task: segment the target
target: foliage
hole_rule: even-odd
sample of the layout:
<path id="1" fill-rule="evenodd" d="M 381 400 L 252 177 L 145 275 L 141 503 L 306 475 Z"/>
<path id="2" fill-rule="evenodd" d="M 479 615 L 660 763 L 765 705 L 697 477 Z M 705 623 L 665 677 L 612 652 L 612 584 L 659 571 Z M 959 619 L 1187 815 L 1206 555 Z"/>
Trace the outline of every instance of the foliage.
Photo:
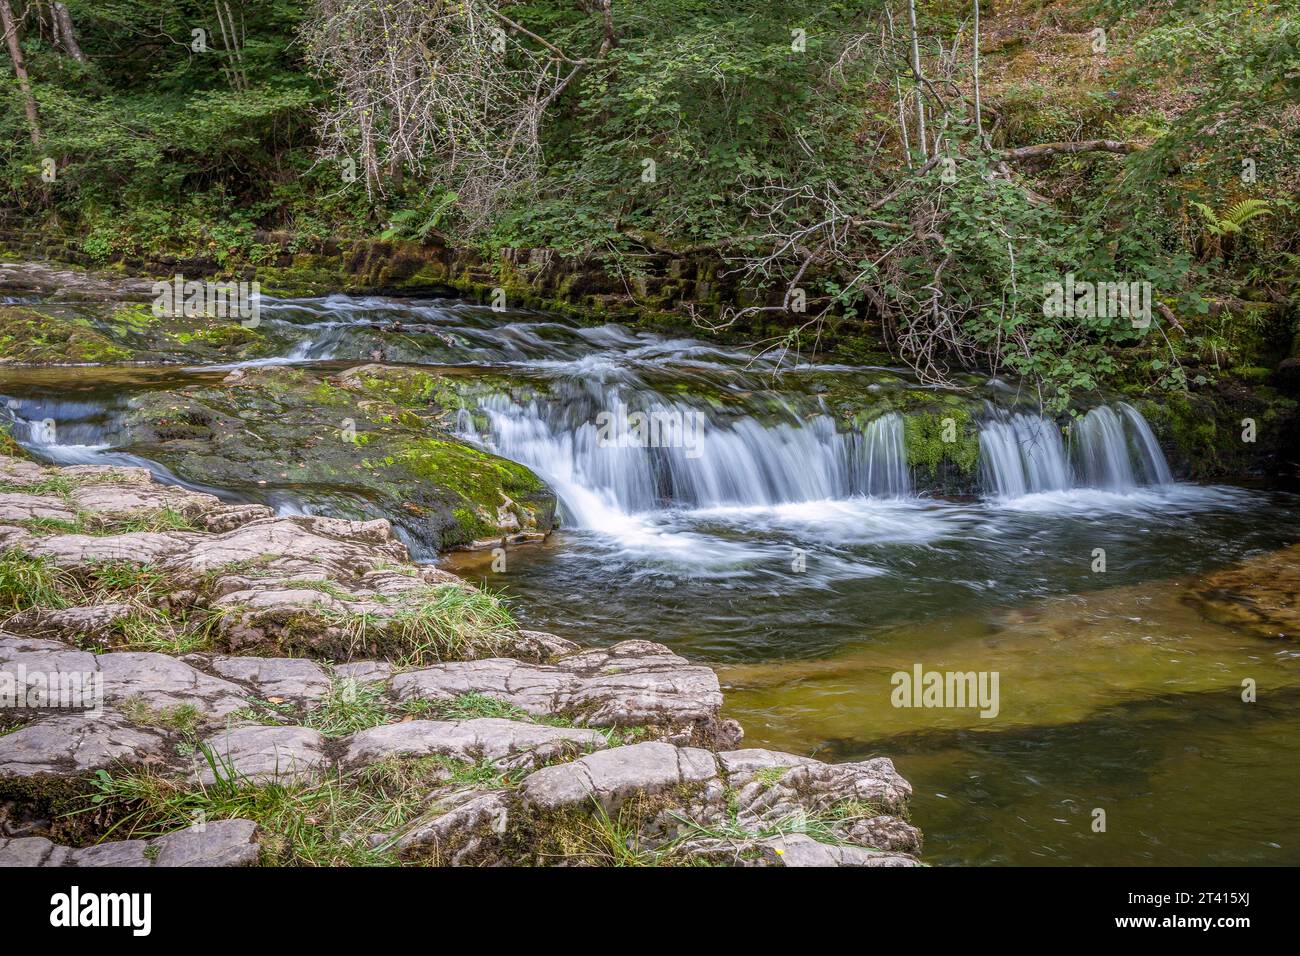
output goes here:
<path id="1" fill-rule="evenodd" d="M 1240 301 L 1263 301 L 1292 316 L 1297 285 L 1300 22 L 1289 3 L 1254 0 L 1034 0 L 985 8 L 983 142 L 974 131 L 968 2 L 923 0 L 917 3 L 933 143 L 918 146 L 905 10 L 901 3 L 793 0 L 614 0 L 608 22 L 595 1 L 526 0 L 505 5 L 323 0 L 255 0 L 241 5 L 242 39 L 227 49 L 208 0 L 67 0 L 87 64 L 65 55 L 40 17 L 25 17 L 22 40 L 43 125 L 44 145 L 32 148 L 16 80 L 4 72 L 0 192 L 17 219 L 73 234 L 81 252 L 101 262 L 132 256 L 204 255 L 229 270 L 335 238 L 372 237 L 596 252 L 623 277 L 646 277 L 650 255 L 676 250 L 710 258 L 748 290 L 742 302 L 700 302 L 710 322 L 798 351 L 820 341 L 825 320 L 878 323 L 891 350 L 933 382 L 967 369 L 1019 376 L 1054 408 L 1104 383 L 1177 390 L 1209 382 L 1224 364 L 1252 364 Z M 1081 281 L 1150 282 L 1159 309 L 1146 328 L 1108 318 L 1067 321 L 1043 313 L 1042 286 L 1071 273 Z M 1066 154 L 1007 165 L 999 151 L 1043 141 L 1125 140 L 1130 151 Z M 1113 47 L 1098 58 L 1078 39 L 1102 23 Z M 207 29 L 207 53 L 191 49 L 192 29 Z M 789 310 L 795 285 L 807 295 L 807 313 Z M 1236 324 L 1206 328 L 1203 319 L 1228 311 Z M 56 159 L 57 180 L 41 182 L 43 158 Z M 951 161 L 957 178 L 939 179 L 938 160 Z M 339 175 L 353 158 L 358 181 Z"/>

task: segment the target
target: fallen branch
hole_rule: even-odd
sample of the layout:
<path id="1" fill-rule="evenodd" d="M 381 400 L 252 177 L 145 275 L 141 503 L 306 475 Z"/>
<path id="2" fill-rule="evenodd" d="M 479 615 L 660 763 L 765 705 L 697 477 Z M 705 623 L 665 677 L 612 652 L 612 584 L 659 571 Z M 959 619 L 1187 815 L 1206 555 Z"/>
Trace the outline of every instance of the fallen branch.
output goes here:
<path id="1" fill-rule="evenodd" d="M 1138 151 L 1141 147 L 1128 143 L 1111 140 L 1092 140 L 1088 141 L 1051 143 L 1002 150 L 1000 156 L 1003 160 L 1012 161 L 1096 151 L 1101 151 L 1119 154 L 1126 154 Z"/>

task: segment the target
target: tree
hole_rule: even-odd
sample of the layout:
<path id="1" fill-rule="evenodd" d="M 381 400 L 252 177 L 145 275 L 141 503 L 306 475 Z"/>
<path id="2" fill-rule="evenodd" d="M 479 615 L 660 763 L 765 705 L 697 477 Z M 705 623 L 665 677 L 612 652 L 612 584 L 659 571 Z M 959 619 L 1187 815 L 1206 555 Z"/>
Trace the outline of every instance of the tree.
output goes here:
<path id="1" fill-rule="evenodd" d="M 0 0 L 0 26 L 4 31 L 6 46 L 17 77 L 24 103 L 31 139 L 34 146 L 40 147 L 42 137 L 39 117 L 36 101 L 32 90 L 18 36 L 18 23 L 15 17 L 10 0 Z"/>
<path id="2" fill-rule="evenodd" d="M 58 43 L 66 53 L 78 62 L 85 64 L 87 60 L 77 41 L 70 14 L 65 4 L 56 0 L 51 4 L 54 32 Z"/>

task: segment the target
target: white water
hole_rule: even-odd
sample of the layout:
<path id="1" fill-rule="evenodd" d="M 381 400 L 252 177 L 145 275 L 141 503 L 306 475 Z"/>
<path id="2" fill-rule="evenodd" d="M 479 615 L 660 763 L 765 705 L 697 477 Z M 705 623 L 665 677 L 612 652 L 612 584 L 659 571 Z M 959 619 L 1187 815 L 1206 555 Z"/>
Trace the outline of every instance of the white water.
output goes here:
<path id="1" fill-rule="evenodd" d="M 1173 481 L 1169 467 L 1147 422 L 1137 410 L 1122 402 L 1113 407 L 1101 406 L 1091 410 L 1072 426 L 1069 450 L 1056 424 L 1038 415 L 1022 413 L 995 415 L 982 426 L 980 434 L 982 480 L 986 489 L 997 497 L 1007 499 L 1050 494 L 1059 499 L 1066 496 L 1055 494 L 1080 489 L 1092 489 L 1115 495 L 1133 494 L 1140 486 L 1166 485 Z"/>
<path id="2" fill-rule="evenodd" d="M 503 456 L 529 465 L 556 489 L 570 526 L 604 531 L 624 524 L 626 517 L 667 508 L 761 507 L 862 496 L 894 498 L 910 494 L 901 416 L 891 413 L 874 420 L 861 433 L 838 431 L 832 418 L 821 415 L 763 424 L 750 416 L 728 421 L 696 407 L 655 399 L 643 408 L 645 412 L 700 422 L 696 440 L 647 447 L 625 438 L 629 430 L 620 427 L 604 441 L 595 415 L 584 421 L 567 421 L 535 401 L 523 406 L 504 396 L 493 396 L 480 406 L 491 424 L 486 434 L 478 434 L 468 413 L 460 417 L 461 432 Z"/>

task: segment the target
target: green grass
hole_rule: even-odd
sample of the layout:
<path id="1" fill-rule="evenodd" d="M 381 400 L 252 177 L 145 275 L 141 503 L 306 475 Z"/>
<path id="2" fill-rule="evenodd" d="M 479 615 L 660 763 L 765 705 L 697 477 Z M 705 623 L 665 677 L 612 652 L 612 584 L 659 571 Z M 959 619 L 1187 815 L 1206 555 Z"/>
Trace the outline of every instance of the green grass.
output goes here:
<path id="1" fill-rule="evenodd" d="M 210 646 L 210 634 L 206 627 L 152 605 L 170 589 L 163 573 L 149 567 L 120 561 L 93 562 L 77 569 L 59 569 L 49 558 L 28 556 L 15 548 L 0 554 L 0 617 L 30 608 L 57 610 L 111 603 L 129 605 L 129 612 L 114 623 L 110 643 L 119 648 L 181 655 Z M 98 652 L 104 649 L 102 641 L 85 641 L 87 648 Z"/>
<path id="2" fill-rule="evenodd" d="M 55 609 L 67 608 L 72 605 L 61 586 L 61 573 L 48 558 L 28 556 L 14 548 L 0 554 L 0 613 L 10 613 L 37 606 Z"/>
<path id="3" fill-rule="evenodd" d="M 191 531 L 198 529 L 190 520 L 172 508 L 164 508 L 124 517 L 108 516 L 90 512 L 79 511 L 74 521 L 48 518 L 37 518 L 16 522 L 36 534 L 81 534 L 104 536 L 141 532 Z"/>
<path id="4" fill-rule="evenodd" d="M 495 595 L 454 585 L 424 587 L 406 599 L 406 603 L 389 616 L 366 611 L 329 611 L 326 615 L 328 622 L 340 628 L 349 660 L 374 648 L 400 666 L 420 666 L 439 662 L 489 656 L 502 650 L 507 636 L 516 626 L 509 612 Z"/>
<path id="5" fill-rule="evenodd" d="M 38 495 L 48 495 L 52 494 L 65 495 L 72 491 L 77 486 L 77 482 L 65 475 L 53 475 L 28 484 L 0 481 L 0 492 L 8 492 Z"/>
<path id="6" fill-rule="evenodd" d="M 200 722 L 202 714 L 195 706 L 188 704 L 177 705 L 169 708 L 157 709 L 150 707 L 144 697 L 133 696 L 118 704 L 116 709 L 132 723 L 148 726 L 159 727 L 189 735 L 194 733 Z"/>
<path id="7" fill-rule="evenodd" d="M 76 534 L 84 532 L 84 526 L 80 520 L 71 521 L 53 518 L 35 518 L 21 520 L 16 523 L 35 534 L 41 536 L 59 534 Z"/>
<path id="8" fill-rule="evenodd" d="M 83 524 L 91 533 L 100 535 L 142 532 L 189 531 L 199 530 L 193 522 L 175 509 L 169 507 L 124 517 L 109 517 L 85 514 L 80 515 Z"/>
<path id="9" fill-rule="evenodd" d="M 166 611 L 138 604 L 116 626 L 122 641 L 122 649 L 162 653 L 177 656 L 205 649 L 210 646 L 207 632 L 201 627 L 190 626 L 184 621 L 176 620 Z"/>
<path id="10" fill-rule="evenodd" d="M 503 776 L 491 766 L 459 764 L 440 757 L 386 760 L 351 774 L 332 776 L 316 785 L 249 785 L 234 778 L 210 753 L 205 755 L 219 778 L 213 786 L 193 786 L 150 772 L 132 772 L 115 777 L 104 770 L 96 774 L 87 806 L 78 812 L 113 821 L 101 834 L 101 840 L 146 839 L 190 826 L 195 820 L 251 819 L 261 827 L 262 864 L 293 866 L 359 866 L 390 865 L 397 862 L 389 846 L 368 847 L 366 835 L 392 831 L 427 809 L 427 796 L 433 788 L 446 785 L 449 769 L 452 784 L 482 786 L 499 782 Z"/>
<path id="11" fill-rule="evenodd" d="M 532 717 L 520 708 L 505 701 L 476 692 L 470 692 L 447 700 L 421 700 L 418 706 L 423 711 L 422 716 L 443 720 L 463 720 L 479 718 L 502 718 L 527 722 L 534 722 Z"/>
<path id="12" fill-rule="evenodd" d="M 153 568 L 124 561 L 96 561 L 79 572 L 89 587 L 106 598 L 116 594 L 130 594 L 139 598 L 149 597 L 164 591 L 167 585 L 166 576 Z"/>
<path id="13" fill-rule="evenodd" d="M 280 586 L 287 589 L 296 589 L 313 590 L 327 594 L 337 599 L 348 601 L 355 599 L 355 595 L 349 593 L 333 582 L 325 579 L 296 579 L 283 582 Z"/>
<path id="14" fill-rule="evenodd" d="M 308 710 L 301 721 L 302 725 L 317 730 L 327 737 L 336 738 L 391 722 L 394 718 L 389 711 L 387 698 L 379 685 L 359 682 L 350 678 L 340 678 L 333 681 L 330 689 L 315 706 Z"/>

